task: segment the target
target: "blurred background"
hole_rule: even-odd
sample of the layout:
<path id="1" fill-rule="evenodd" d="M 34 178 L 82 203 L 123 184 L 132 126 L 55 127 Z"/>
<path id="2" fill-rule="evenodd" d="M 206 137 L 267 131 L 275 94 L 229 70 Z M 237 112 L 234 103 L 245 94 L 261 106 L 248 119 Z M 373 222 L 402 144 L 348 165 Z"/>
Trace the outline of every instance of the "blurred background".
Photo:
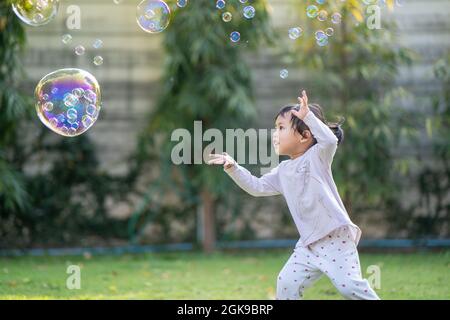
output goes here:
<path id="1" fill-rule="evenodd" d="M 0 3 L 0 246 L 5 253 L 12 249 L 135 246 L 167 244 L 210 251 L 222 247 L 261 247 L 292 246 L 299 237 L 283 197 L 254 198 L 240 190 L 219 167 L 200 165 L 174 165 L 169 158 L 173 145 L 169 138 L 175 128 L 184 128 L 193 132 L 195 119 L 203 121 L 203 131 L 209 128 L 272 128 L 274 115 L 285 104 L 295 102 L 300 87 L 307 90 L 311 101 L 321 104 L 329 121 L 345 117 L 346 142 L 338 148 L 333 165 L 333 175 L 351 219 L 363 230 L 363 246 L 390 245 L 448 245 L 450 213 L 450 35 L 450 2 L 445 0 L 373 1 L 328 1 L 320 6 L 330 14 L 325 22 L 307 18 L 306 7 L 316 1 L 274 0 L 256 0 L 248 2 L 257 10 L 254 19 L 243 19 L 241 2 L 228 0 L 225 10 L 217 9 L 213 0 L 191 0 L 185 8 L 176 7 L 176 1 L 166 1 L 172 9 L 171 22 L 166 30 L 158 34 L 144 33 L 135 22 L 138 0 L 61 1 L 57 17 L 44 27 L 30 27 L 19 21 L 5 0 Z M 69 139 L 51 132 L 39 121 L 34 106 L 34 88 L 41 78 L 52 71 L 67 67 L 84 68 L 96 77 L 102 89 L 102 111 L 95 125 L 83 135 Z M 317 45 L 313 34 L 325 26 L 335 29 L 326 46 Z M 371 4 L 380 8 L 381 29 L 369 29 L 367 20 L 373 13 Z M 80 29 L 68 29 L 74 8 L 80 8 Z M 288 29 L 301 26 L 303 33 L 294 41 L 288 36 Z M 331 12 L 339 12 L 343 18 L 339 24 L 330 23 Z M 241 35 L 240 42 L 232 43 L 228 35 L 237 29 Z M 87 51 L 80 57 L 73 52 L 76 45 L 83 45 Z M 105 61 L 100 67 L 91 63 L 95 55 L 101 55 Z M 230 22 L 223 22 L 222 15 L 227 10 L 234 16 Z M 91 45 L 97 38 L 103 41 L 103 47 L 95 50 Z M 257 175 L 262 164 L 245 166 Z M 65 45 L 61 39 L 64 34 L 72 35 L 72 41 Z M 289 75 L 279 76 L 285 68 Z"/>

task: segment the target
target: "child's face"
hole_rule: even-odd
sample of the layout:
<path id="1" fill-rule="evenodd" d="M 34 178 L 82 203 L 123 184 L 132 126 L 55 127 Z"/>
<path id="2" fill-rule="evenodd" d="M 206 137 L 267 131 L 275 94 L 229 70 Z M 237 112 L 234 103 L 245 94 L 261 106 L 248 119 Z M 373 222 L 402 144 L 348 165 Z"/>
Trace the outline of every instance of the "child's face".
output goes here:
<path id="1" fill-rule="evenodd" d="M 273 144 L 275 150 L 278 155 L 287 155 L 293 158 L 295 155 L 303 153 L 309 146 L 312 140 L 307 137 L 302 137 L 299 132 L 292 127 L 291 118 L 291 113 L 289 112 L 282 116 L 278 116 L 275 122 L 275 132 L 272 139 Z"/>

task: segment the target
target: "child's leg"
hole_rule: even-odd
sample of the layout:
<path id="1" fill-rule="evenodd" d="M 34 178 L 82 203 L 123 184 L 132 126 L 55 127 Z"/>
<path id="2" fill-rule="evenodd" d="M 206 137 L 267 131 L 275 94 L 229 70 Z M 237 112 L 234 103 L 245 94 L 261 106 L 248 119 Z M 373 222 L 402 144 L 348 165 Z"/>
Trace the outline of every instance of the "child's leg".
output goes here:
<path id="1" fill-rule="evenodd" d="M 304 290 L 312 285 L 322 274 L 316 266 L 312 252 L 311 254 L 307 248 L 303 248 L 297 247 L 279 274 L 277 281 L 277 289 L 276 300 L 297 300 L 303 298 L 303 294 Z"/>
<path id="2" fill-rule="evenodd" d="M 320 258 L 319 267 L 331 280 L 334 285 L 345 298 L 352 299 L 377 300 L 380 299 L 375 292 L 370 286 L 367 280 L 363 279 L 362 277 L 358 254 L 355 243 L 350 238 L 348 229 L 345 227 L 335 231 L 322 240 L 320 240 L 311 247 L 312 251 L 316 253 Z"/>

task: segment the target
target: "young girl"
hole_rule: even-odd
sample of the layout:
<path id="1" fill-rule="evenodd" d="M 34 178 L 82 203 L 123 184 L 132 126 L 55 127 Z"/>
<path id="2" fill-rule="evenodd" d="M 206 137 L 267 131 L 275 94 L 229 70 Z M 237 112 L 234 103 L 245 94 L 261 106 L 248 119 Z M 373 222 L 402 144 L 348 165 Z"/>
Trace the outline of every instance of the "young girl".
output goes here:
<path id="1" fill-rule="evenodd" d="M 310 104 L 304 90 L 302 96 L 298 98 L 300 105 L 290 105 L 281 109 L 275 120 L 276 131 L 273 137 L 274 148 L 277 154 L 290 156 L 290 160 L 283 161 L 268 173 L 259 178 L 255 177 L 247 170 L 239 165 L 227 154 L 212 154 L 213 159 L 207 164 L 223 164 L 225 172 L 244 190 L 254 196 L 268 196 L 282 194 L 285 198 L 294 221 L 300 234 L 300 238 L 292 254 L 278 276 L 276 299 L 299 299 L 303 297 L 303 292 L 325 273 L 343 296 L 350 299 L 379 299 L 377 295 L 362 277 L 357 249 L 361 233 L 360 229 L 351 221 L 341 200 L 332 176 L 331 164 L 338 145 L 343 138 L 343 132 L 339 125 L 326 126 L 320 105 Z"/>

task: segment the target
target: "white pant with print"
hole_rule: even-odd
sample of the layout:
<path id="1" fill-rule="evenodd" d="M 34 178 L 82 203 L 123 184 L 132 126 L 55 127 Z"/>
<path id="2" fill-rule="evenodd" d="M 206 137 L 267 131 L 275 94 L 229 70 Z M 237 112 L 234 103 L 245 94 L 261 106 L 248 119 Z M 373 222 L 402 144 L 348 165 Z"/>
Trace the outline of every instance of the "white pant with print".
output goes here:
<path id="1" fill-rule="evenodd" d="M 348 227 L 345 226 L 337 229 L 325 237 L 311 244 L 307 247 L 303 247 L 299 246 L 295 248 L 293 253 L 279 274 L 277 282 L 277 299 L 287 300 L 302 299 L 304 290 L 309 287 L 324 274 L 329 277 L 334 285 L 345 298 L 353 299 L 375 300 L 379 298 L 366 280 L 362 278 L 358 254 L 355 243 L 351 240 Z"/>

